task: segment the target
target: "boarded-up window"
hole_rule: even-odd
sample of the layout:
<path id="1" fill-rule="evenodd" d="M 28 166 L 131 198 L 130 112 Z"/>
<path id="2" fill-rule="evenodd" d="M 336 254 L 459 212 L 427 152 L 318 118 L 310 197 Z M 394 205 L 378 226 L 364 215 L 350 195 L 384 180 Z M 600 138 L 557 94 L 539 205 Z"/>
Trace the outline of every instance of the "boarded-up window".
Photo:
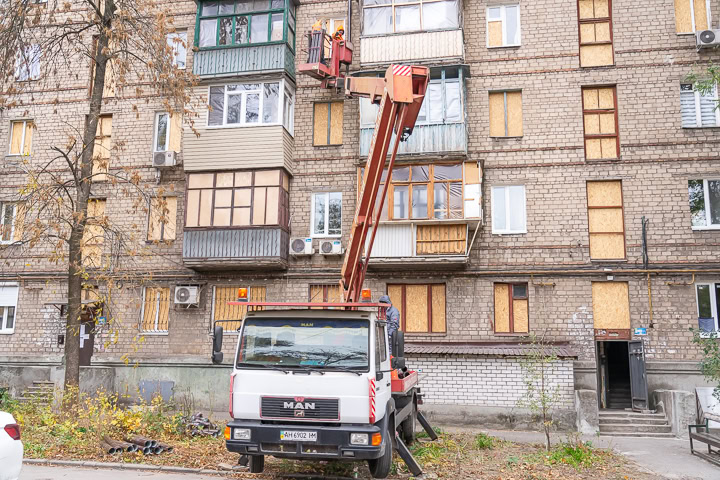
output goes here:
<path id="1" fill-rule="evenodd" d="M 710 0 L 674 0 L 675 6 L 675 15 L 676 31 L 678 34 L 687 33 L 693 33 L 708 29 L 711 22 Z"/>
<path id="2" fill-rule="evenodd" d="M 592 294 L 594 326 L 595 329 L 630 329 L 629 295 L 628 282 L 592 282 Z"/>
<path id="3" fill-rule="evenodd" d="M 238 299 L 238 291 L 240 287 L 249 288 L 249 302 L 262 302 L 266 301 L 266 286 L 255 286 L 251 287 L 235 285 L 237 286 L 218 286 L 214 287 L 213 316 L 213 322 L 224 321 L 220 324 L 226 332 L 236 332 L 241 326 L 242 320 L 247 312 L 248 308 L 252 311 L 262 310 L 262 307 L 248 307 L 244 305 L 228 305 L 228 302 L 236 302 Z"/>
<path id="4" fill-rule="evenodd" d="M 587 67 L 614 65 L 614 59 L 612 29 L 611 0 L 578 0 L 580 39 L 580 67 Z"/>
<path id="5" fill-rule="evenodd" d="M 309 303 L 342 303 L 344 299 L 339 284 L 329 284 L 325 285 L 309 285 Z M 321 307 L 312 307 L 316 309 Z"/>
<path id="6" fill-rule="evenodd" d="M 445 284 L 390 284 L 386 289 L 393 305 L 400 311 L 401 329 L 407 333 L 446 333 L 446 288 Z"/>
<path id="7" fill-rule="evenodd" d="M 617 122 L 616 87 L 592 87 L 582 89 L 582 94 L 585 142 L 585 153 L 587 159 L 611 159 L 619 157 L 619 140 Z"/>
<path id="8" fill-rule="evenodd" d="M 416 255 L 457 255 L 466 253 L 467 237 L 467 224 L 460 225 L 418 225 L 416 237 Z"/>
<path id="9" fill-rule="evenodd" d="M 520 9 L 519 5 L 502 5 L 487 8 L 487 46 L 490 48 L 495 47 L 516 46 L 520 46 Z"/>
<path id="10" fill-rule="evenodd" d="M 590 257 L 594 260 L 612 260 L 625 258 L 625 243 L 622 188 L 621 181 L 593 181 L 587 183 L 589 239 L 590 243 Z"/>
<path id="11" fill-rule="evenodd" d="M 106 204 L 106 199 L 92 199 L 88 201 L 87 212 L 87 222 L 84 231 L 82 248 L 83 264 L 85 267 L 98 268 L 102 266 L 102 248 L 104 241 L 105 206 Z"/>
<path id="12" fill-rule="evenodd" d="M 496 283 L 494 286 L 494 308 L 495 316 L 494 329 L 495 333 L 529 333 L 528 283 L 516 284 Z"/>
<path id="13" fill-rule="evenodd" d="M 105 78 L 104 81 L 103 98 L 111 98 L 115 96 L 115 87 L 114 68 L 112 60 L 108 60 L 106 64 Z M 96 66 L 94 59 L 93 58 L 91 65 L 91 75 L 90 94 L 92 94 L 92 89 L 94 85 Z M 94 39 L 95 48 L 97 49 L 97 38 Z"/>
<path id="14" fill-rule="evenodd" d="M 522 108 L 522 93 L 519 91 L 506 91 L 502 92 L 490 92 L 489 97 L 490 131 L 490 137 L 521 137 L 523 133 Z"/>
<path id="15" fill-rule="evenodd" d="M 145 332 L 167 332 L 169 324 L 170 298 L 170 288 L 166 287 L 144 287 L 141 330 Z"/>
<path id="16" fill-rule="evenodd" d="M 147 241 L 169 241 L 175 239 L 176 231 L 177 203 L 177 197 L 159 197 L 151 199 L 150 206 Z"/>
<path id="17" fill-rule="evenodd" d="M 33 120 L 20 120 L 11 122 L 10 129 L 10 146 L 8 154 L 11 155 L 24 155 L 26 156 L 31 154 L 32 138 L 34 127 Z"/>
<path id="18" fill-rule="evenodd" d="M 99 117 L 98 122 L 93 155 L 93 167 L 92 171 L 93 177 L 93 181 L 106 181 L 111 151 L 112 115 L 104 115 Z"/>
<path id="19" fill-rule="evenodd" d="M 192 174 L 188 174 L 186 227 L 246 227 L 254 225 L 287 225 L 289 214 L 288 174 L 281 170 L 263 170 Z"/>
<path id="20" fill-rule="evenodd" d="M 338 145 L 342 144 L 343 138 L 343 108 L 344 102 L 323 102 L 314 104 L 314 130 L 313 141 L 315 146 L 332 145 Z"/>

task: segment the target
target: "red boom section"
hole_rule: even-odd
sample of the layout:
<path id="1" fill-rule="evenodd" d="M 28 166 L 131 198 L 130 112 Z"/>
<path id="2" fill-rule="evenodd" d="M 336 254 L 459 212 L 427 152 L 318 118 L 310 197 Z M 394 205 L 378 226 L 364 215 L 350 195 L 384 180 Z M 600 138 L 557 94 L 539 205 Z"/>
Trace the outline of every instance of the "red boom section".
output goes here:
<path id="1" fill-rule="evenodd" d="M 381 212 L 386 196 L 399 143 L 412 133 L 429 82 L 429 71 L 426 67 L 391 65 L 388 69 L 384 79 L 351 77 L 346 79 L 346 95 L 368 97 L 375 103 L 380 98 L 380 107 L 364 173 L 362 188 L 359 198 L 341 273 L 341 284 L 346 302 L 355 302 L 359 300 Z M 388 173 L 380 198 L 378 195 L 386 160 Z M 363 249 L 366 253 L 364 262 L 362 258 Z M 387 160 L 389 150 L 391 154 Z"/>

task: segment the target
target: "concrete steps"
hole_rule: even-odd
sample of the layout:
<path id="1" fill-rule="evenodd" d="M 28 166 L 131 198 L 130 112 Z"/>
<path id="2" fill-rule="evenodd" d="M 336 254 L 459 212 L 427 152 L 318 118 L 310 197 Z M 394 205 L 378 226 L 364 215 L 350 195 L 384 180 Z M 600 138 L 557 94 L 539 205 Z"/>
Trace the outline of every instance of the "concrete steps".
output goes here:
<path id="1" fill-rule="evenodd" d="M 33 381 L 33 384 L 27 388 L 25 392 L 19 397 L 16 399 L 22 402 L 32 402 L 44 405 L 48 405 L 52 402 L 54 395 L 55 385 L 53 382 L 41 381 Z"/>
<path id="2" fill-rule="evenodd" d="M 650 413 L 646 414 L 622 410 L 606 410 L 599 412 L 599 427 L 600 435 L 626 437 L 674 438 L 671 427 L 663 413 Z"/>

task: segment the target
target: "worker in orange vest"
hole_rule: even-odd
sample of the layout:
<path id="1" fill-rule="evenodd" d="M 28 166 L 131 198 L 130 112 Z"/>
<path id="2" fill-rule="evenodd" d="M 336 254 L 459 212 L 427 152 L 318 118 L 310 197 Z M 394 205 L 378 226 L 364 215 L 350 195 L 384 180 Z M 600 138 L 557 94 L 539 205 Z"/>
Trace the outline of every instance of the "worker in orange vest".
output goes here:
<path id="1" fill-rule="evenodd" d="M 343 41 L 344 39 L 344 30 L 343 26 L 339 26 L 333 36 L 333 39 L 337 41 Z"/>

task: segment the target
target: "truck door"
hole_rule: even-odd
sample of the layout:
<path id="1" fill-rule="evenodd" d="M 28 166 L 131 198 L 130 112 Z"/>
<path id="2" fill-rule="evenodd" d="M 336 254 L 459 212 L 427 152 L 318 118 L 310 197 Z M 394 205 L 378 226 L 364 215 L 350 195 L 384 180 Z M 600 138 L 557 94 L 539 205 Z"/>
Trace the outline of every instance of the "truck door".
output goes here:
<path id="1" fill-rule="evenodd" d="M 377 412 L 376 417 L 379 421 L 386 414 L 385 408 L 391 397 L 391 385 L 390 356 L 388 350 L 388 339 L 385 325 L 375 323 L 375 346 L 374 350 L 375 356 L 376 394 L 376 406 Z"/>

